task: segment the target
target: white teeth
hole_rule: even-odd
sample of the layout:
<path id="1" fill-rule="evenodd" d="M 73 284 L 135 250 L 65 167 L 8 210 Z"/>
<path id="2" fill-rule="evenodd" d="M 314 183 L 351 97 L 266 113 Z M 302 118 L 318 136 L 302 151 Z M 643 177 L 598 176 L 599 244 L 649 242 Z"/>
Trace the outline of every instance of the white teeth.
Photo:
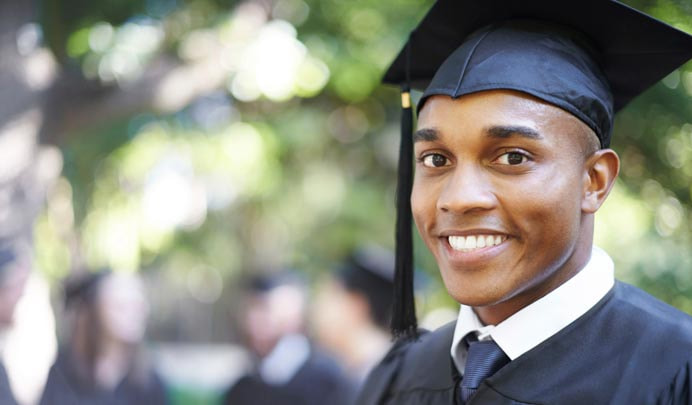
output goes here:
<path id="1" fill-rule="evenodd" d="M 449 235 L 448 240 L 450 244 L 454 250 L 460 250 L 464 248 L 465 244 L 465 237 L 461 236 L 450 236 Z"/>
<path id="2" fill-rule="evenodd" d="M 467 252 L 469 251 L 486 247 L 490 247 L 498 245 L 506 240 L 507 236 L 494 235 L 471 235 L 469 236 L 449 236 L 448 241 L 450 245 L 454 250 Z"/>
<path id="3" fill-rule="evenodd" d="M 466 238 L 465 249 L 475 249 L 476 247 L 476 237 L 474 236 L 467 236 Z"/>

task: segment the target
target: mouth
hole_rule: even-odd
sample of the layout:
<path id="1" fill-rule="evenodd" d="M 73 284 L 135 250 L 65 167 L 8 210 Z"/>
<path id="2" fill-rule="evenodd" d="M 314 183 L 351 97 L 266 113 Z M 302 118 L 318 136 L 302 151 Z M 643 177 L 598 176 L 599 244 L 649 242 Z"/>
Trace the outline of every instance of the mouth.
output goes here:
<path id="1" fill-rule="evenodd" d="M 490 248 L 500 245 L 508 239 L 508 235 L 501 235 L 480 234 L 476 235 L 467 235 L 463 236 L 457 235 L 450 235 L 445 238 L 452 250 L 466 253 L 473 252 Z"/>

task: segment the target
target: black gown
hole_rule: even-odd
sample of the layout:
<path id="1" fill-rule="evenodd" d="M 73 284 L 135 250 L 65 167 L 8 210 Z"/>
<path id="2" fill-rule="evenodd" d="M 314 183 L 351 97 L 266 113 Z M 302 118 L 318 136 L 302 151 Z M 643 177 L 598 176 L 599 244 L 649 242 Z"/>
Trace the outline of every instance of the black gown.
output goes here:
<path id="1" fill-rule="evenodd" d="M 692 317 L 625 283 L 617 282 L 610 292 L 585 314 L 553 336 L 511 362 L 485 381 L 468 404 L 472 405 L 537 404 L 583 405 L 614 404 L 692 404 Z M 357 402 L 364 405 L 379 404 L 415 405 L 434 404 L 455 404 L 457 396 L 456 388 L 461 378 L 451 360 L 450 351 L 455 325 L 451 323 L 434 332 L 425 334 L 414 343 L 398 343 L 371 374 Z"/>
<path id="2" fill-rule="evenodd" d="M 146 379 L 135 381 L 130 375 L 126 376 L 114 390 L 107 390 L 92 386 L 88 386 L 81 382 L 66 350 L 61 350 L 49 373 L 39 405 L 165 405 L 169 403 L 163 383 L 156 373 L 152 371 L 146 375 Z"/>
<path id="3" fill-rule="evenodd" d="M 310 355 L 307 360 L 289 381 L 281 385 L 273 385 L 266 382 L 257 374 L 246 375 L 237 381 L 224 395 L 223 403 L 229 405 L 322 405 L 327 403 L 331 405 L 349 405 L 354 402 L 357 391 L 355 386 L 348 378 L 336 362 L 329 356 L 311 347 Z"/>

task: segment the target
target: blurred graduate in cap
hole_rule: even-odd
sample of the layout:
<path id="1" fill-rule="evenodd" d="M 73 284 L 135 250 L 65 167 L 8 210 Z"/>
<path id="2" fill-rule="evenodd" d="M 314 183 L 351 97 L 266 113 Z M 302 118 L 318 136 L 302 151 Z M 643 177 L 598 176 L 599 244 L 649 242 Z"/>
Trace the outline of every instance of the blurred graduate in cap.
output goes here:
<path id="1" fill-rule="evenodd" d="M 165 405 L 168 401 L 163 383 L 153 368 L 142 348 L 149 311 L 149 306 L 141 279 L 136 274 L 121 274 L 102 269 L 97 272 L 87 272 L 70 277 L 66 282 L 64 290 L 66 323 L 66 335 L 54 364 L 51 369 L 40 401 L 40 405 L 64 405 L 71 404 L 95 405 L 138 404 Z"/>
<path id="2" fill-rule="evenodd" d="M 692 57 L 692 37 L 614 0 L 439 0 L 415 30 L 385 76 L 385 82 L 403 84 L 402 101 L 403 111 L 398 192 L 396 288 L 392 328 L 399 340 L 369 377 L 358 403 L 367 404 L 692 404 L 692 318 L 634 287 L 614 279 L 614 265 L 608 254 L 593 245 L 594 216 L 611 189 L 619 171 L 619 157 L 609 146 L 614 115 L 632 99 Z M 448 293 L 461 304 L 458 320 L 428 334 L 417 330 L 412 288 L 411 219 L 436 260 Z M 416 131 L 412 133 L 413 121 L 409 85 L 422 90 Z"/>
<path id="3" fill-rule="evenodd" d="M 360 387 L 370 370 L 380 361 L 391 345 L 391 335 L 389 329 L 391 318 L 392 298 L 395 259 L 394 253 L 374 245 L 368 245 L 355 250 L 343 262 L 320 286 L 313 312 L 314 326 L 319 343 L 339 358 L 353 380 L 354 387 Z"/>
<path id="4" fill-rule="evenodd" d="M 348 404 L 352 396 L 349 381 L 338 363 L 315 346 L 306 334 L 307 293 L 303 279 L 292 271 L 282 271 L 276 274 L 258 275 L 249 278 L 244 284 L 243 310 L 241 322 L 246 345 L 254 359 L 253 369 L 233 384 L 224 395 L 223 403 L 231 405 L 300 405 L 323 404 L 328 399 L 330 404 L 339 405 Z"/>

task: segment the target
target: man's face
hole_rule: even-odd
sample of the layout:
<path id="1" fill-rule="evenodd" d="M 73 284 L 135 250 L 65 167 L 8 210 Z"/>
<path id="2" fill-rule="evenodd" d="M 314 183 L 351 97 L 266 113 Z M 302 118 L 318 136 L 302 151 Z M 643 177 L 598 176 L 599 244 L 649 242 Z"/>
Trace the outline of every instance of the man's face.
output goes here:
<path id="1" fill-rule="evenodd" d="M 593 219 L 581 211 L 586 177 L 584 145 L 585 125 L 574 117 L 560 109 L 518 92 L 506 91 L 486 91 L 455 99 L 445 96 L 435 96 L 428 99 L 419 117 L 418 130 L 414 136 L 416 167 L 412 196 L 413 215 L 422 238 L 435 256 L 447 289 L 458 302 L 476 307 L 499 306 L 508 316 L 555 288 L 578 271 L 589 259 Z"/>

